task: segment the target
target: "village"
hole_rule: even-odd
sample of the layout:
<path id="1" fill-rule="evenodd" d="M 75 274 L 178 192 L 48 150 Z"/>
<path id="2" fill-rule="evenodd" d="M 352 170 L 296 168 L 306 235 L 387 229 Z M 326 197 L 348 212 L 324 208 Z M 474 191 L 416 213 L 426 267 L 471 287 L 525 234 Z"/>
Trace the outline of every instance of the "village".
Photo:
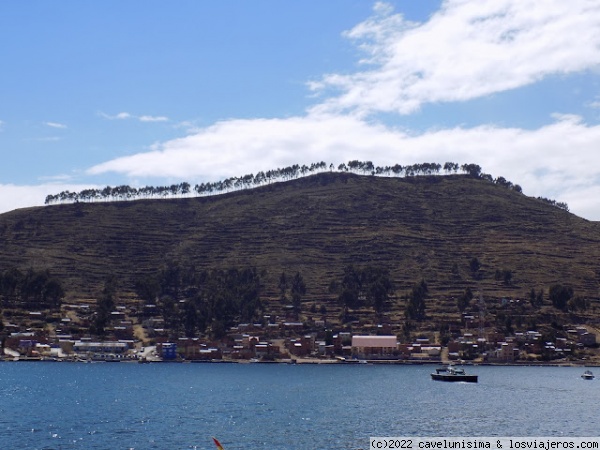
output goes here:
<path id="1" fill-rule="evenodd" d="M 593 365 L 599 362 L 596 329 L 588 326 L 574 325 L 565 330 L 564 336 L 549 341 L 538 331 L 516 332 L 510 335 L 497 332 L 491 327 L 478 327 L 468 320 L 473 317 L 465 315 L 461 326 L 450 327 L 443 346 L 438 333 L 418 333 L 409 341 L 399 339 L 392 324 L 353 323 L 351 332 L 324 320 L 290 321 L 288 317 L 265 315 L 260 323 L 241 323 L 228 329 L 224 337 L 220 339 L 177 337 L 164 328 L 164 320 L 149 306 L 132 321 L 132 312 L 126 306 L 117 306 L 111 314 L 111 324 L 104 339 L 89 335 L 87 319 L 90 315 L 90 307 L 84 304 L 62 306 L 60 316 L 45 317 L 45 313 L 36 311 L 24 312 L 28 320 L 4 321 L 3 356 L 4 361 L 38 361 L 127 362 L 272 362 L 295 363 L 449 363 L 455 361 L 482 364 L 580 364 Z"/>

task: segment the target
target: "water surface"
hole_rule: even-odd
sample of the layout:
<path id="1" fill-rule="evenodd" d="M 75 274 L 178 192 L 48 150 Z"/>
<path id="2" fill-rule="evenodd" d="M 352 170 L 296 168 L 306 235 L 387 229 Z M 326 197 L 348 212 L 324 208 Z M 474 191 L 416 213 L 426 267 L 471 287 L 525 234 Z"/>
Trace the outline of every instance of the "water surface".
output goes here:
<path id="1" fill-rule="evenodd" d="M 210 436 L 216 436 L 226 449 L 368 449 L 370 436 L 598 436 L 597 409 L 600 402 L 600 380 L 584 381 L 580 376 L 584 368 L 562 367 L 509 367 L 475 366 L 467 370 L 479 374 L 479 384 L 433 382 L 429 375 L 435 366 L 227 364 L 150 364 L 104 363 L 100 364 L 4 362 L 0 364 L 0 449 L 215 449 Z"/>

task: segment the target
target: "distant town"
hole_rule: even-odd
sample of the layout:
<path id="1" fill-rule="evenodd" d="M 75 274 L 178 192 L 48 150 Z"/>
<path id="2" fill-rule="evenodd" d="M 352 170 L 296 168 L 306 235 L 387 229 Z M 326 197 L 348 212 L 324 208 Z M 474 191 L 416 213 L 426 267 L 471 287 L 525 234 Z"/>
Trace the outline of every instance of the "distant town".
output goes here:
<path id="1" fill-rule="evenodd" d="M 38 361 L 123 362 L 276 362 L 299 363 L 440 363 L 462 362 L 484 364 L 527 364 L 544 363 L 595 364 L 598 346 L 596 330 L 587 326 L 574 326 L 565 330 L 566 337 L 558 337 L 551 341 L 544 340 L 542 334 L 536 331 L 516 332 L 510 335 L 479 328 L 473 316 L 463 315 L 463 326 L 449 327 L 447 341 L 443 345 L 425 333 L 416 335 L 410 342 L 400 342 L 390 324 L 353 324 L 360 332 L 340 331 L 329 325 L 326 320 L 296 321 L 283 317 L 265 315 L 260 323 L 241 323 L 228 329 L 224 337 L 220 339 L 172 337 L 164 327 L 164 319 L 157 314 L 155 305 L 146 304 L 141 312 L 131 310 L 124 306 L 118 306 L 112 312 L 105 340 L 63 332 L 73 321 L 84 327 L 89 324 L 90 310 L 89 305 L 62 305 L 60 317 L 45 317 L 45 312 L 27 311 L 31 323 L 55 322 L 54 329 L 30 327 L 24 330 L 4 319 L 3 357 L 5 361 Z"/>

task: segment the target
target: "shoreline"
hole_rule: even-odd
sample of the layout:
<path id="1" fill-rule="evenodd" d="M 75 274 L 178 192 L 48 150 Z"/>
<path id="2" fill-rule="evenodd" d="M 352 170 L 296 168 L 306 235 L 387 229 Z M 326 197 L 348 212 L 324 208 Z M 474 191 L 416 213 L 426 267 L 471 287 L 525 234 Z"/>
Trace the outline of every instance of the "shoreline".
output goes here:
<path id="1" fill-rule="evenodd" d="M 501 362 L 449 361 L 398 360 L 348 360 L 309 358 L 284 359 L 269 361 L 257 361 L 241 359 L 190 360 L 164 360 L 110 359 L 106 360 L 100 359 L 84 360 L 80 358 L 53 358 L 20 356 L 12 358 L 1 358 L 0 362 L 46 362 L 81 363 L 85 364 L 108 363 L 147 364 L 264 364 L 313 365 L 426 365 L 430 366 L 434 365 L 441 366 L 453 365 L 468 366 L 546 367 L 600 367 L 600 362 L 583 361 L 535 362 L 530 361 L 505 363 Z"/>

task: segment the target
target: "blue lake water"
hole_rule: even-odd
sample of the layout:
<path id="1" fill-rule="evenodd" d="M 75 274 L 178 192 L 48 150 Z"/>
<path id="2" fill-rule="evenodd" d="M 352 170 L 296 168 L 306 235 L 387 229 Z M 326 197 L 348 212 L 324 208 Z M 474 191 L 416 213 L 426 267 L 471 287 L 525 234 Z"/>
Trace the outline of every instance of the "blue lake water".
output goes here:
<path id="1" fill-rule="evenodd" d="M 367 449 L 372 436 L 598 436 L 598 406 L 600 402 L 600 377 L 591 381 L 581 380 L 582 367 L 507 367 L 473 366 L 468 371 L 479 375 L 479 384 L 433 382 L 428 375 L 436 366 L 221 364 L 110 364 L 2 362 L 0 366 L 0 449 L 215 449 L 210 436 L 216 436 L 226 449 Z"/>

